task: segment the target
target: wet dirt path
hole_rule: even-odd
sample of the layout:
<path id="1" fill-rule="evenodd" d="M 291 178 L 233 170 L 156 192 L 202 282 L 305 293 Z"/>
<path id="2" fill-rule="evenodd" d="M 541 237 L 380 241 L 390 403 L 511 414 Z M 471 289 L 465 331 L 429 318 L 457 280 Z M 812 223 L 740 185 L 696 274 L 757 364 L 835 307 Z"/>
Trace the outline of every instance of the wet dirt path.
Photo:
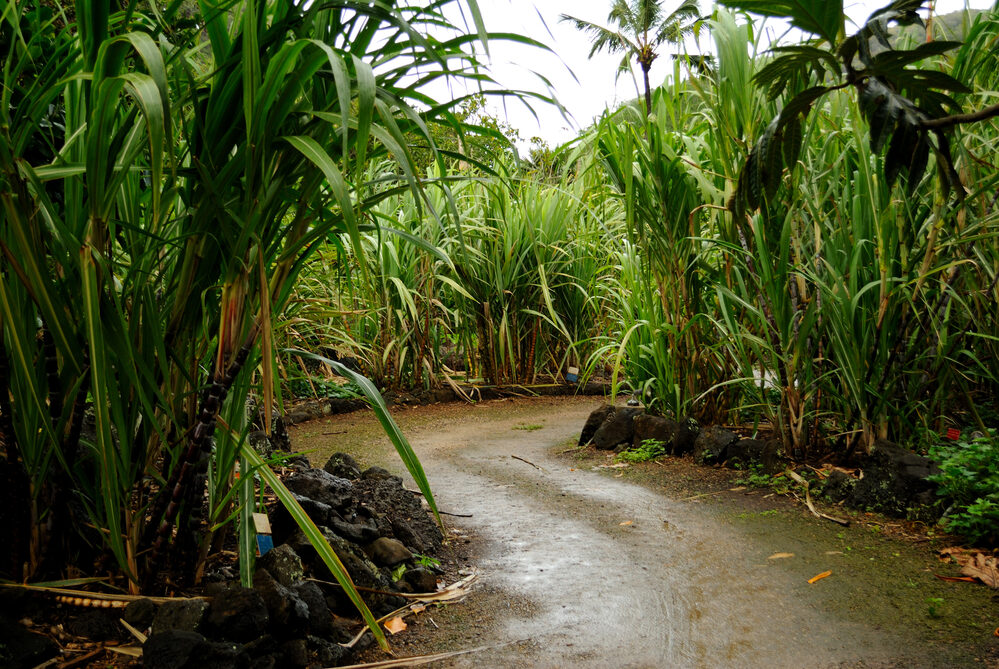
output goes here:
<path id="1" fill-rule="evenodd" d="M 848 561 L 842 544 L 843 534 L 817 523 L 779 528 L 762 514 L 736 515 L 702 503 L 674 498 L 554 454 L 572 445 L 583 422 L 598 399 L 546 399 L 487 402 L 476 406 L 424 407 L 395 414 L 424 465 L 442 510 L 473 515 L 454 524 L 476 537 L 483 585 L 500 594 L 484 603 L 489 624 L 474 633 L 474 646 L 506 645 L 439 665 L 451 667 L 918 667 L 991 666 L 981 651 L 928 638 L 926 629 L 908 622 L 913 613 L 894 600 L 899 591 L 871 586 L 885 576 L 863 559 Z M 310 457 L 320 466 L 331 451 L 346 449 L 369 463 L 402 470 L 370 416 L 355 414 L 300 426 L 293 435 L 297 449 L 316 449 Z M 809 586 L 806 578 L 828 568 L 835 573 L 823 582 Z M 795 559 L 768 560 L 768 555 L 793 549 Z M 895 569 L 920 570 L 917 563 Z"/>

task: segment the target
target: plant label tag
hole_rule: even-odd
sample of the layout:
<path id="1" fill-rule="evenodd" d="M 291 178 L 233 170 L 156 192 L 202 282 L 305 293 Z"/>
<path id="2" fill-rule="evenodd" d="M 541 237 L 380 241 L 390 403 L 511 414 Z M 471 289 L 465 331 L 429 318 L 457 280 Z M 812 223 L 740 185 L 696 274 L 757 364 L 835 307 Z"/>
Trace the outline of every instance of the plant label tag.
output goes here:
<path id="1" fill-rule="evenodd" d="M 256 536 L 257 548 L 257 552 L 258 556 L 263 556 L 270 550 L 274 548 L 273 540 L 270 535 L 263 534 L 259 534 Z"/>
<path id="2" fill-rule="evenodd" d="M 960 439 L 961 433 L 959 429 L 955 428 L 948 428 L 943 436 L 947 439 L 953 441 L 957 441 Z"/>
<path id="3" fill-rule="evenodd" d="M 567 367 L 566 379 L 568 383 L 576 383 L 578 380 L 578 373 L 579 371 L 577 367 Z"/>
<path id="4" fill-rule="evenodd" d="M 255 530 L 258 535 L 264 534 L 268 535 L 271 534 L 271 527 L 267 515 L 263 513 L 253 513 L 253 519 Z"/>

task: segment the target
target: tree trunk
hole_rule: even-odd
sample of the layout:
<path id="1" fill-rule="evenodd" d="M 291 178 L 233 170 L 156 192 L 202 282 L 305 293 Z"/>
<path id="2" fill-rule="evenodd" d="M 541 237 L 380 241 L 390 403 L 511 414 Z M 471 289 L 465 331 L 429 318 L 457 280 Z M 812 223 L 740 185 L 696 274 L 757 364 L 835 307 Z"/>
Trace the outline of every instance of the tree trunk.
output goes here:
<path id="1" fill-rule="evenodd" d="M 651 64 L 642 63 L 641 65 L 643 73 L 645 92 L 646 113 L 647 117 L 651 115 L 651 104 L 652 106 L 649 72 Z"/>

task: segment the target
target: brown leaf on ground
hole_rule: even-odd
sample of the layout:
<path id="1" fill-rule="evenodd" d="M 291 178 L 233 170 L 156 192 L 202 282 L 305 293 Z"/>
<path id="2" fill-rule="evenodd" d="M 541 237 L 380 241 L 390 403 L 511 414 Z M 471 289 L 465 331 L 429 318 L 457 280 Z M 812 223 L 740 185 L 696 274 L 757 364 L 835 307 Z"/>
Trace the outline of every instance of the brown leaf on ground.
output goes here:
<path id="1" fill-rule="evenodd" d="M 407 625 L 401 616 L 397 616 L 390 619 L 384 623 L 385 630 L 394 635 L 406 629 Z"/>
<path id="2" fill-rule="evenodd" d="M 961 574 L 979 579 L 983 583 L 988 586 L 995 589 L 999 589 L 999 559 L 993 556 L 988 557 L 981 553 L 978 553 L 967 563 L 963 566 Z"/>
<path id="3" fill-rule="evenodd" d="M 831 570 L 821 573 L 807 580 L 809 584 L 813 584 L 820 580 L 824 579 L 832 574 Z"/>
<path id="4" fill-rule="evenodd" d="M 999 557 L 987 555 L 979 551 L 957 547 L 943 548 L 939 553 L 941 561 L 948 562 L 952 560 L 962 567 L 961 572 L 963 576 L 975 579 L 994 589 L 999 589 Z"/>
<path id="5" fill-rule="evenodd" d="M 794 557 L 794 553 L 784 552 L 777 552 L 767 558 L 770 560 L 783 559 L 790 558 Z"/>
<path id="6" fill-rule="evenodd" d="M 962 558 L 966 557 L 968 552 L 966 549 L 959 547 L 954 546 L 941 549 L 938 553 L 939 559 L 944 562 L 948 562 L 952 559 L 961 563 Z"/>
<path id="7" fill-rule="evenodd" d="M 631 520 L 627 520 L 629 521 L 624 521 L 618 524 L 621 526 L 628 526 L 633 524 L 633 521 Z"/>

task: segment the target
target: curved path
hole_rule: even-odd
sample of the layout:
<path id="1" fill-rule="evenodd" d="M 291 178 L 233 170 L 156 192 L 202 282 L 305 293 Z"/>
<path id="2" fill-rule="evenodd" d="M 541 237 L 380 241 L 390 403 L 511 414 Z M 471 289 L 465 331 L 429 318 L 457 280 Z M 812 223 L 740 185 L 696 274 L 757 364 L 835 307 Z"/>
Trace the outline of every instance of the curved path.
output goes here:
<path id="1" fill-rule="evenodd" d="M 846 576 L 857 565 L 843 567 L 842 534 L 817 522 L 795 521 L 809 527 L 760 532 L 756 524 L 739 522 L 713 505 L 676 500 L 639 485 L 553 455 L 573 444 L 583 421 L 600 400 L 590 398 L 499 401 L 474 406 L 426 407 L 395 414 L 428 472 L 441 508 L 473 515 L 457 524 L 482 539 L 479 564 L 484 584 L 505 593 L 489 606 L 525 600 L 533 605 L 491 612 L 493 621 L 473 645 L 509 644 L 486 652 L 453 659 L 446 667 L 775 667 L 988 666 L 989 661 L 964 656 L 962 649 L 931 643 L 901 617 L 893 618 L 892 590 L 863 591 L 872 575 Z M 321 450 L 312 458 L 319 463 L 331 449 L 359 452 L 362 460 L 401 469 L 384 455 L 384 441 L 371 418 L 358 414 L 329 420 L 346 434 L 334 434 L 306 426 L 297 428 L 296 445 Z M 837 572 L 824 583 L 809 585 L 806 578 L 831 566 Z M 797 558 L 768 561 L 768 556 L 791 547 Z"/>

